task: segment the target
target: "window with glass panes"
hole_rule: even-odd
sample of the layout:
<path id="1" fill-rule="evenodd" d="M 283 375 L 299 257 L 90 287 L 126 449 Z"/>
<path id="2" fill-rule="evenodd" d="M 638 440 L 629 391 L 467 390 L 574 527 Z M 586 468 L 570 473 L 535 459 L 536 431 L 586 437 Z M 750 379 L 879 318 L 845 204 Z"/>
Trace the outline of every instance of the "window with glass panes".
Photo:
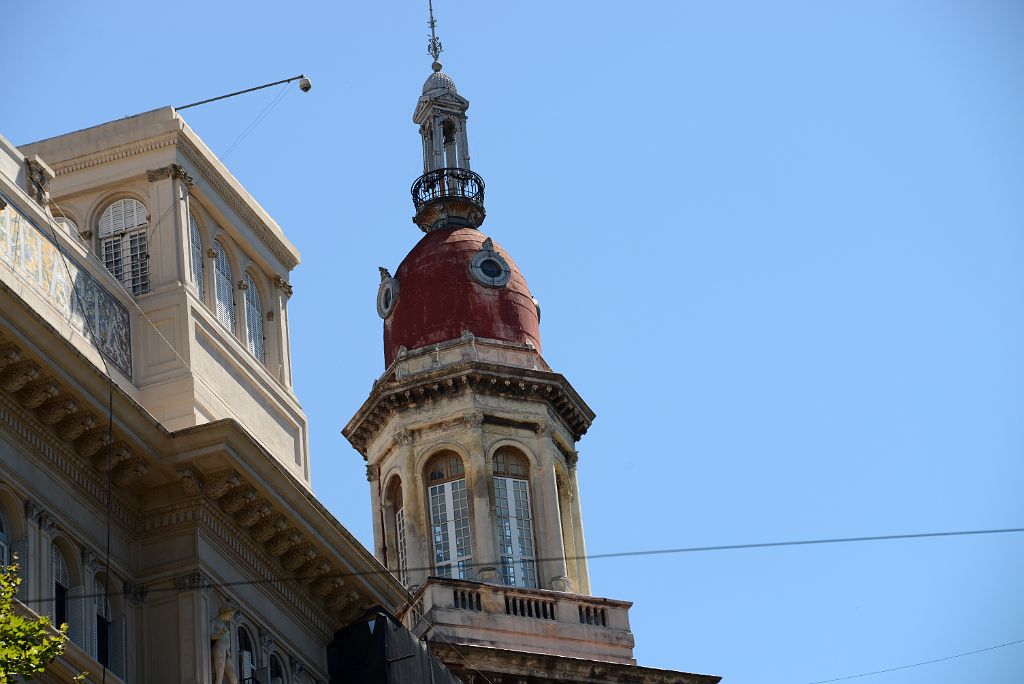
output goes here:
<path id="1" fill-rule="evenodd" d="M 233 296 L 232 274 L 227 255 L 219 241 L 214 241 L 215 290 L 216 302 L 216 315 L 221 324 L 233 332 L 235 323 L 235 316 Z"/>
<path id="2" fill-rule="evenodd" d="M 394 496 L 395 516 L 395 524 L 396 542 L 398 555 L 399 579 L 403 585 L 409 586 L 405 515 L 400 483 Z"/>
<path id="3" fill-rule="evenodd" d="M 255 672 L 255 651 L 253 639 L 246 628 L 240 626 L 237 633 L 238 639 L 238 668 L 240 682 L 252 682 Z"/>
<path id="4" fill-rule="evenodd" d="M 502 581 L 505 585 L 532 588 L 537 587 L 531 506 L 528 476 L 528 464 L 524 457 L 509 448 L 501 448 L 495 453 L 493 461 L 496 519 Z"/>
<path id="5" fill-rule="evenodd" d="M 204 263 L 199 226 L 190 211 L 189 216 L 190 243 L 192 266 L 192 278 L 194 287 L 200 300 L 203 300 L 205 295 L 204 272 Z"/>
<path id="6" fill-rule="evenodd" d="M 245 285 L 244 294 L 244 304 L 247 338 L 247 345 L 249 352 L 255 356 L 261 363 L 265 362 L 262 307 L 259 294 L 254 282 L 247 271 L 242 278 Z"/>
<path id="7" fill-rule="evenodd" d="M 136 295 L 148 292 L 150 288 L 148 240 L 149 217 L 145 206 L 138 200 L 127 198 L 116 201 L 106 208 L 100 217 L 98 235 L 102 260 L 107 269 L 122 285 L 125 289 Z"/>
<path id="8" fill-rule="evenodd" d="M 472 549 L 467 488 L 462 460 L 458 455 L 451 452 L 444 452 L 433 459 L 427 470 L 431 531 L 434 554 L 434 568 L 436 576 L 461 579 L 469 579 L 472 560 Z"/>

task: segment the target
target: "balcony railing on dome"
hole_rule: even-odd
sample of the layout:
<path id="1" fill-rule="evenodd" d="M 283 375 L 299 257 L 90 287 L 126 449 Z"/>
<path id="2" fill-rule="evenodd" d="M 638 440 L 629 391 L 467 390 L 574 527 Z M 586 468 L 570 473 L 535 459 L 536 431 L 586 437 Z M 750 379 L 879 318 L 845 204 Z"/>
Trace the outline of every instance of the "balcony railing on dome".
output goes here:
<path id="1" fill-rule="evenodd" d="M 464 198 L 482 207 L 484 202 L 484 181 L 479 175 L 467 169 L 457 168 L 442 168 L 427 173 L 418 178 L 413 185 L 411 191 L 415 207 L 417 212 L 428 203 L 442 198 L 451 197 Z"/>

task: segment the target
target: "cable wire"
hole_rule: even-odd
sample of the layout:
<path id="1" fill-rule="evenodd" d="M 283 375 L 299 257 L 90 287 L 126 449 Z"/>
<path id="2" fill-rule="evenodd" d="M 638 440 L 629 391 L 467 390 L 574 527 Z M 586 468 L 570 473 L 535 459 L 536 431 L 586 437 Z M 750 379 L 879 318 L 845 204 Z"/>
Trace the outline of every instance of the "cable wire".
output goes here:
<path id="1" fill-rule="evenodd" d="M 1022 639 L 949 656 L 891 668 L 858 674 L 823 680 L 817 680 L 807 684 L 825 684 L 864 677 L 918 667 L 990 651 L 1010 646 L 1024 643 L 1024 639 Z"/>

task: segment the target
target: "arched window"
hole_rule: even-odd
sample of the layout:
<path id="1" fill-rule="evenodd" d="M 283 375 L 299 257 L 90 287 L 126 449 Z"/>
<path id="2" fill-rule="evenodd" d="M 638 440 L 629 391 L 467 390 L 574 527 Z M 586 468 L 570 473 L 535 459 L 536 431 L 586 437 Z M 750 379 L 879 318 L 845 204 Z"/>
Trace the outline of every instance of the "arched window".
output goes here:
<path id="1" fill-rule="evenodd" d="M 92 645 L 92 655 L 99 663 L 119 676 L 123 676 L 123 626 L 120 620 L 116 619 L 109 597 L 116 592 L 112 586 L 107 592 L 103 577 L 94 577 L 93 590 L 93 611 L 95 623 L 94 639 Z"/>
<path id="2" fill-rule="evenodd" d="M 53 595 L 54 599 L 53 610 L 53 620 L 55 625 L 59 625 L 69 623 L 69 592 L 71 585 L 68 567 L 63 554 L 57 545 L 53 544 L 51 548 L 51 559 L 53 582 Z"/>
<path id="3" fill-rule="evenodd" d="M 214 241 L 215 280 L 216 314 L 219 321 L 232 332 L 234 331 L 235 321 L 231 267 L 227 255 L 219 241 Z"/>
<path id="4" fill-rule="evenodd" d="M 275 655 L 270 657 L 270 684 L 284 684 L 285 681 L 284 676 L 284 669 L 280 659 Z"/>
<path id="5" fill-rule="evenodd" d="M 138 200 L 127 198 L 116 201 L 106 208 L 100 217 L 98 234 L 103 262 L 110 273 L 119 281 L 125 289 L 136 295 L 142 294 L 149 291 L 148 216 L 145 206 Z"/>
<path id="6" fill-rule="evenodd" d="M 472 553 L 468 500 L 463 462 L 458 455 L 449 450 L 435 456 L 430 462 L 427 469 L 428 494 L 434 555 L 434 567 L 436 576 L 463 579 L 469 579 Z"/>
<path id="7" fill-rule="evenodd" d="M 255 650 L 252 638 L 247 629 L 243 627 L 238 627 L 238 661 L 239 683 L 245 683 L 252 682 L 255 672 Z"/>
<path id="8" fill-rule="evenodd" d="M 261 363 L 265 362 L 262 307 L 258 291 L 253 280 L 248 272 L 243 275 L 244 292 L 245 316 L 247 336 L 247 345 L 249 350 Z"/>
<path id="9" fill-rule="evenodd" d="M 447 120 L 442 124 L 443 142 L 445 161 L 445 167 L 451 168 L 460 167 L 458 149 L 458 131 L 453 121 Z"/>
<path id="10" fill-rule="evenodd" d="M 204 264 L 200 233 L 198 225 L 193 215 L 189 211 L 189 220 L 190 242 L 192 266 L 192 278 L 195 289 L 200 299 L 203 300 L 205 296 L 204 275 Z"/>
<path id="11" fill-rule="evenodd" d="M 526 459 L 511 447 L 500 447 L 494 455 L 493 463 L 497 532 L 502 578 L 505 585 L 532 588 L 537 588 L 531 506 L 528 476 L 529 471 Z"/>

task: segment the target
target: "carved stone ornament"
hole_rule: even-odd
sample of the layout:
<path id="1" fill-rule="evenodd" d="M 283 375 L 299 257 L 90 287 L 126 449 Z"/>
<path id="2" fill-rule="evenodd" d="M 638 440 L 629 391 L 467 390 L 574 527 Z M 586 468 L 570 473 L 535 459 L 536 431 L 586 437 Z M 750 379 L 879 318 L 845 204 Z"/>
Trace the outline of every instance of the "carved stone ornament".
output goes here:
<path id="1" fill-rule="evenodd" d="M 59 392 L 59 387 L 51 378 L 44 378 L 29 383 L 19 391 L 17 399 L 25 408 L 34 409 L 42 405 L 45 401 L 54 396 Z"/>
<path id="2" fill-rule="evenodd" d="M 309 545 L 300 545 L 292 548 L 280 558 L 282 565 L 286 570 L 293 571 L 297 570 L 311 560 L 315 558 L 316 553 Z"/>
<path id="3" fill-rule="evenodd" d="M 464 418 L 467 427 L 471 429 L 480 429 L 484 421 L 484 417 L 483 413 L 475 412 L 476 413 L 467 414 Z"/>
<path id="4" fill-rule="evenodd" d="M 187 496 L 199 496 L 201 493 L 201 481 L 197 472 L 191 465 L 185 465 L 177 468 L 177 475 L 184 491 Z"/>
<path id="5" fill-rule="evenodd" d="M 91 460 L 93 468 L 100 472 L 106 472 L 109 470 L 115 470 L 123 463 L 134 459 L 134 453 L 122 442 L 117 442 L 113 447 L 102 450 L 94 455 Z"/>
<path id="6" fill-rule="evenodd" d="M 274 637 L 272 633 L 262 627 L 259 627 L 258 635 L 259 641 L 264 652 L 268 653 L 273 649 L 274 643 Z"/>
<path id="7" fill-rule="evenodd" d="M 221 498 L 231 489 L 238 486 L 241 482 L 241 476 L 236 472 L 232 470 L 226 470 L 211 475 L 203 479 L 203 483 L 201 488 L 203 493 L 210 498 L 215 500 Z"/>
<path id="8" fill-rule="evenodd" d="M 411 445 L 413 442 L 413 432 L 406 428 L 402 428 L 395 433 L 395 440 L 400 445 Z"/>
<path id="9" fill-rule="evenodd" d="M 252 527 L 250 533 L 253 539 L 258 543 L 264 543 L 273 538 L 275 534 L 282 532 L 287 528 L 287 524 L 283 516 L 278 515 L 265 517 Z"/>
<path id="10" fill-rule="evenodd" d="M 194 571 L 174 578 L 174 586 L 179 591 L 193 591 L 210 589 L 213 585 L 212 581 L 206 574 L 199 570 Z"/>
<path id="11" fill-rule="evenodd" d="M 19 348 L 13 344 L 9 343 L 0 344 L 0 370 L 21 359 L 21 352 Z"/>
<path id="12" fill-rule="evenodd" d="M 570 469 L 575 469 L 577 466 L 579 458 L 579 451 L 572 451 L 566 454 L 566 463 Z"/>
<path id="13" fill-rule="evenodd" d="M 37 154 L 30 158 L 25 158 L 27 177 L 26 176 L 28 194 L 43 207 L 48 207 L 50 200 L 50 185 L 55 175 L 53 171 Z"/>
<path id="14" fill-rule="evenodd" d="M 285 530 L 277 533 L 267 541 L 265 547 L 267 551 L 271 556 L 278 557 L 282 555 L 290 548 L 300 541 L 300 537 L 298 533 L 293 530 Z"/>
<path id="15" fill-rule="evenodd" d="M 271 508 L 266 500 L 262 498 L 257 498 L 240 510 L 235 515 L 235 522 L 240 526 L 244 528 L 248 528 L 254 525 L 262 518 L 270 514 Z"/>
<path id="16" fill-rule="evenodd" d="M 245 281 L 244 279 L 240 279 L 236 285 L 237 290 L 244 290 L 248 289 L 248 285 Z"/>
<path id="17" fill-rule="evenodd" d="M 282 290 L 287 298 L 290 299 L 293 293 L 293 287 L 283 276 L 277 275 L 274 279 L 274 286 Z"/>
<path id="18" fill-rule="evenodd" d="M 183 180 L 188 187 L 194 187 L 195 183 L 193 178 L 187 173 L 182 165 L 174 163 L 167 166 L 152 170 L 147 171 L 147 181 L 154 182 L 169 178 L 179 178 Z"/>
<path id="19" fill-rule="evenodd" d="M 77 401 L 69 395 L 65 394 L 50 398 L 46 401 L 37 409 L 36 414 L 39 420 L 47 425 L 53 425 L 58 423 L 66 417 L 78 409 Z"/>
<path id="20" fill-rule="evenodd" d="M 74 441 L 86 431 L 96 426 L 96 420 L 90 412 L 85 410 L 81 410 L 68 415 L 57 424 L 56 429 L 57 434 L 66 441 Z"/>
<path id="21" fill-rule="evenodd" d="M 299 677 L 305 674 L 305 668 L 304 664 L 300 661 L 293 657 L 289 657 L 289 666 L 292 677 Z"/>
<path id="22" fill-rule="evenodd" d="M 103 560 L 100 555 L 87 548 L 83 548 L 81 554 L 82 563 L 87 569 L 94 573 L 102 567 L 103 567 Z"/>
<path id="23" fill-rule="evenodd" d="M 133 458 L 119 464 L 113 471 L 111 476 L 114 484 L 121 487 L 127 486 L 141 477 L 148 471 L 149 466 L 142 458 Z"/>
<path id="24" fill-rule="evenodd" d="M 126 600 L 133 604 L 137 605 L 143 603 L 148 595 L 149 589 L 148 585 L 142 584 L 137 584 L 130 582 L 125 582 L 123 589 L 123 594 Z"/>
<path id="25" fill-rule="evenodd" d="M 380 469 L 379 465 L 366 464 L 366 478 L 368 482 L 374 482 L 379 480 L 380 476 Z"/>
<path id="26" fill-rule="evenodd" d="M 30 360 L 27 360 L 11 364 L 0 373 L 0 387 L 10 392 L 17 392 L 39 376 L 40 370 L 37 364 Z"/>
<path id="27" fill-rule="evenodd" d="M 25 502 L 24 507 L 25 515 L 28 520 L 37 521 L 39 516 L 44 513 L 44 509 L 36 502 L 30 499 Z"/>
<path id="28" fill-rule="evenodd" d="M 37 520 L 39 525 L 40 531 L 47 536 L 53 536 L 57 529 L 56 521 L 54 519 L 50 514 L 44 511 L 39 513 Z"/>
<path id="29" fill-rule="evenodd" d="M 75 442 L 76 451 L 84 458 L 89 458 L 95 455 L 109 444 L 109 432 L 107 426 L 101 426 L 84 432 Z"/>
<path id="30" fill-rule="evenodd" d="M 247 505 L 253 502 L 257 497 L 255 489 L 250 486 L 241 486 L 231 490 L 220 499 L 220 505 L 222 509 L 229 514 L 233 514 L 239 511 Z"/>

